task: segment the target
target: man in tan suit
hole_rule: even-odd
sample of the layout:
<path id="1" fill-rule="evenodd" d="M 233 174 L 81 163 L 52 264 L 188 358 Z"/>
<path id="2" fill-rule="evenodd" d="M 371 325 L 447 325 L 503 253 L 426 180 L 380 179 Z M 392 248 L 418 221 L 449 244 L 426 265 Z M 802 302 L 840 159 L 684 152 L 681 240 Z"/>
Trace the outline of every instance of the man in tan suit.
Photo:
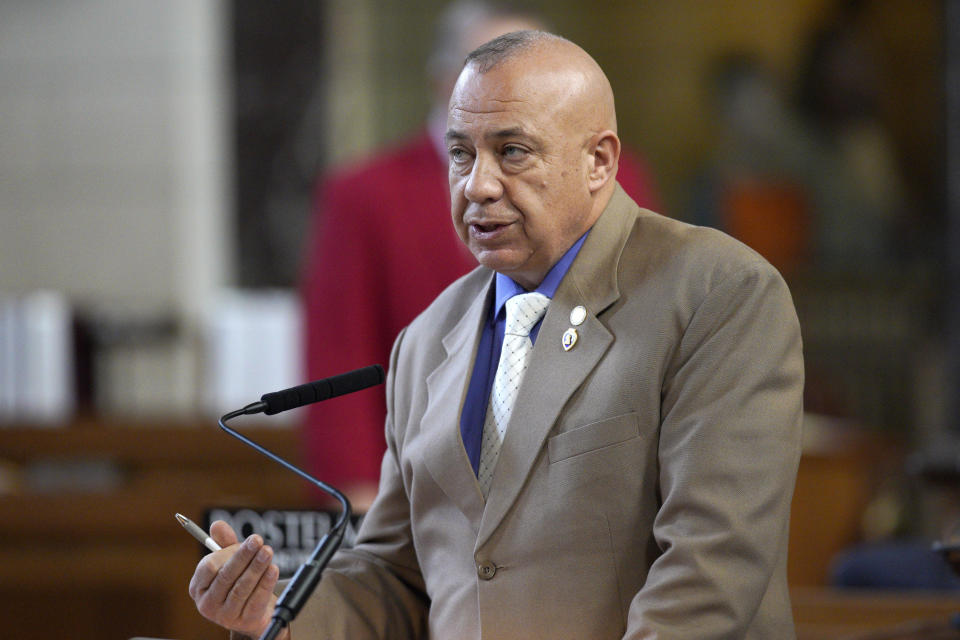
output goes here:
<path id="1" fill-rule="evenodd" d="M 638 208 L 615 183 L 619 147 L 611 86 L 592 58 L 571 42 L 537 31 L 500 36 L 469 55 L 450 102 L 447 136 L 454 226 L 482 266 L 452 285 L 398 337 L 391 357 L 387 387 L 388 414 L 381 486 L 353 549 L 338 553 L 290 632 L 291 638 L 588 639 L 625 638 L 789 638 L 794 636 L 785 570 L 789 508 L 798 459 L 803 376 L 799 328 L 788 291 L 780 276 L 757 254 L 721 233 L 680 223 Z M 226 548 L 200 561 L 189 591 L 205 616 L 240 633 L 259 634 L 270 619 L 277 580 L 270 549 L 255 535 L 241 544 L 222 522 L 211 532 Z M 500 454 L 488 459 L 487 401 L 498 360 L 488 352 L 501 341 L 505 292 L 541 291 L 549 300 L 502 436 Z M 483 454 L 470 444 L 482 426 Z"/>

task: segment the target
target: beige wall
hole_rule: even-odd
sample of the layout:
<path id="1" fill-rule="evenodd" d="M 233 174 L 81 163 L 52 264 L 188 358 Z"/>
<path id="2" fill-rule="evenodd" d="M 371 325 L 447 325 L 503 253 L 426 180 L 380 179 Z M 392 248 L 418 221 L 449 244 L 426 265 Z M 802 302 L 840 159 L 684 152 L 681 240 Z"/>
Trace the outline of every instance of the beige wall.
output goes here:
<path id="1" fill-rule="evenodd" d="M 165 305 L 195 312 L 228 275 L 226 179 L 229 163 L 225 134 L 229 113 L 223 88 L 225 15 L 221 0 L 163 2 L 103 0 L 79 0 L 72 2 L 0 2 L 0 292 L 18 292 L 41 288 L 56 289 L 81 302 L 132 301 L 149 306 Z"/>

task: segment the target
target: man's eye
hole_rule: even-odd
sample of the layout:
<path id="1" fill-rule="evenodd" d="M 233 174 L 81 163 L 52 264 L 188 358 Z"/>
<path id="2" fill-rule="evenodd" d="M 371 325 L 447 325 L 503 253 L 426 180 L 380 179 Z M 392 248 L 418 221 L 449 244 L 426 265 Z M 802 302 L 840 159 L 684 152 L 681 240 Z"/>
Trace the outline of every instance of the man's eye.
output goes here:
<path id="1" fill-rule="evenodd" d="M 452 161 L 456 163 L 461 163 L 467 160 L 468 156 L 467 152 L 461 148 L 454 148 L 449 150 L 449 156 Z"/>
<path id="2" fill-rule="evenodd" d="M 526 155 L 526 150 L 521 147 L 513 145 L 509 145 L 503 148 L 502 153 L 503 157 L 510 160 L 516 160 L 520 159 Z"/>

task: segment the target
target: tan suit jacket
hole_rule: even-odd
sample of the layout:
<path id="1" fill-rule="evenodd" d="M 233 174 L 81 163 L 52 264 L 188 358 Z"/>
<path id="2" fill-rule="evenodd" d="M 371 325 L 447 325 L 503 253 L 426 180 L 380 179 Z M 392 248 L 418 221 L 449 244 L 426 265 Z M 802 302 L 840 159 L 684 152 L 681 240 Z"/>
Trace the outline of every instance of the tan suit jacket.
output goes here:
<path id="1" fill-rule="evenodd" d="M 488 500 L 484 501 L 460 438 L 459 417 L 492 289 L 492 272 L 480 267 L 452 285 L 398 337 L 391 358 L 387 386 L 388 417 L 380 494 L 363 523 L 357 548 L 338 554 L 314 595 L 292 626 L 292 638 L 576 639 L 653 638 L 701 639 L 718 638 L 784 639 L 794 636 L 786 578 L 788 515 L 799 455 L 803 374 L 800 331 L 789 293 L 779 274 L 753 251 L 715 230 L 692 227 L 639 208 L 618 188 L 556 293 L 545 316 L 507 432 Z M 563 350 L 560 336 L 571 326 L 570 311 L 580 304 L 588 311 L 573 349 Z"/>

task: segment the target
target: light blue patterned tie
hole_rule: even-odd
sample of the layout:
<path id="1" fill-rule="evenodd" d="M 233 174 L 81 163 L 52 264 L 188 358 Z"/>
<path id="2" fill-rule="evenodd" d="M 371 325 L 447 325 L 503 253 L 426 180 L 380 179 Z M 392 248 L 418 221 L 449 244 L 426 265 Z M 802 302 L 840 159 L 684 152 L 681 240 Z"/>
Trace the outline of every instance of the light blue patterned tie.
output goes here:
<path id="1" fill-rule="evenodd" d="M 526 293 L 509 298 L 505 304 L 506 318 L 503 344 L 484 423 L 480 461 L 478 471 L 478 481 L 485 498 L 488 494 L 506 430 L 519 389 L 528 365 L 533 346 L 529 334 L 531 330 L 546 312 L 550 299 L 539 293 Z"/>

